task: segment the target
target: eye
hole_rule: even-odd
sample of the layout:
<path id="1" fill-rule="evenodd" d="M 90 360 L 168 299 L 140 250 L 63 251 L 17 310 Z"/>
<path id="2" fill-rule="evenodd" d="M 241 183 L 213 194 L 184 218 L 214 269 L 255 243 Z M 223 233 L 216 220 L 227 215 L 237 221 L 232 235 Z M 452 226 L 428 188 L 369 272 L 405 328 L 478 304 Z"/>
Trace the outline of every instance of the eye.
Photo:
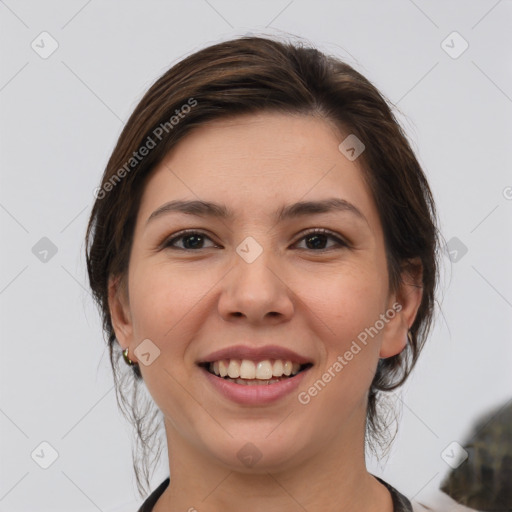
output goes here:
<path id="1" fill-rule="evenodd" d="M 298 241 L 306 240 L 306 244 L 310 246 L 305 249 L 311 249 L 311 245 L 316 251 L 314 252 L 319 252 L 331 250 L 336 248 L 336 246 L 341 247 L 348 247 L 349 245 L 341 239 L 329 231 L 325 229 L 321 228 L 316 228 L 310 230 L 304 235 Z M 328 248 L 323 247 L 327 239 L 335 240 L 335 246 Z"/>
<path id="2" fill-rule="evenodd" d="M 165 248 L 188 250 L 201 249 L 206 247 L 202 246 L 205 239 L 212 240 L 207 235 L 199 231 L 191 230 L 186 230 L 175 236 L 169 239 L 162 244 Z M 178 247 L 174 244 L 179 240 L 183 240 L 185 247 Z"/>
<path id="3" fill-rule="evenodd" d="M 307 245 L 306 249 L 315 250 L 315 252 L 319 252 L 331 250 L 337 247 L 347 247 L 350 245 L 326 229 L 318 228 L 310 230 L 299 239 L 299 241 L 305 240 Z M 162 247 L 167 248 L 192 251 L 194 250 L 208 248 L 204 246 L 205 240 L 211 240 L 211 238 L 203 232 L 194 230 L 185 230 L 163 242 Z M 334 247 L 326 248 L 325 243 L 329 238 L 335 242 Z M 180 241 L 183 245 L 181 247 L 175 244 Z M 214 244 L 209 247 L 219 247 Z"/>

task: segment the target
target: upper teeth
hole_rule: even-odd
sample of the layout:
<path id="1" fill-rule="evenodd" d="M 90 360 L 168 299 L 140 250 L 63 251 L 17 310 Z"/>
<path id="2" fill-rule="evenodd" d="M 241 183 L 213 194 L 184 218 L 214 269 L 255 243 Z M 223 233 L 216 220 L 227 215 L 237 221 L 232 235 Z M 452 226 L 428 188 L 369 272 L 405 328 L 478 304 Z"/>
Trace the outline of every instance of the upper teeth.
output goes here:
<path id="1" fill-rule="evenodd" d="M 267 380 L 273 377 L 277 377 L 294 375 L 298 373 L 300 368 L 300 364 L 289 361 L 277 360 L 272 361 L 268 360 L 263 360 L 256 363 L 254 361 L 245 359 L 241 360 L 233 359 L 221 360 L 210 363 L 209 367 L 212 372 L 223 377 L 227 376 L 234 379 L 238 378 L 247 379 L 254 379 Z"/>

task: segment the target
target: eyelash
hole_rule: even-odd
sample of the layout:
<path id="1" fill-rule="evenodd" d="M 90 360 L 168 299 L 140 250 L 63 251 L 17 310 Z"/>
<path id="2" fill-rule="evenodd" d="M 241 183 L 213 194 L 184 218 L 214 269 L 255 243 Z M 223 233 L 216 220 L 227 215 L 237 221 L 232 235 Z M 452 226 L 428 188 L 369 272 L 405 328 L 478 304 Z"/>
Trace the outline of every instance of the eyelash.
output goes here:
<path id="1" fill-rule="evenodd" d="M 165 240 L 161 245 L 162 248 L 176 249 L 178 250 L 190 252 L 196 252 L 202 249 L 206 249 L 208 248 L 190 249 L 176 247 L 171 244 L 175 243 L 178 240 L 190 235 L 199 234 L 211 240 L 211 238 L 205 233 L 201 231 L 191 229 L 189 230 L 185 230 L 172 237 Z M 336 241 L 339 250 L 339 248 L 349 247 L 349 244 L 330 231 L 322 228 L 314 228 L 302 234 L 302 237 L 298 239 L 296 243 L 303 240 L 305 238 L 310 235 L 319 234 L 324 235 Z M 307 250 L 315 252 L 327 252 L 337 248 L 333 248 L 315 250 L 311 249 L 300 249 L 303 250 Z"/>

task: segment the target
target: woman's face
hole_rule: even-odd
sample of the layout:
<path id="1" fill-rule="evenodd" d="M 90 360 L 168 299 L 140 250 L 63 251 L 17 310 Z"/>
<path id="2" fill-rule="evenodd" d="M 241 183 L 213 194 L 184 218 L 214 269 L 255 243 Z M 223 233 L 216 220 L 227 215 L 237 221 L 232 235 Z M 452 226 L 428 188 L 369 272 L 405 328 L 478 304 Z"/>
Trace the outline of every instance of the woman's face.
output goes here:
<path id="1" fill-rule="evenodd" d="M 215 121 L 197 129 L 182 140 L 148 179 L 138 214 L 129 266 L 127 298 L 115 299 L 111 286 L 111 308 L 117 339 L 139 366 L 148 389 L 164 416 L 170 449 L 205 458 L 237 471 L 286 469 L 315 456 L 328 456 L 362 448 L 367 395 L 379 358 L 392 356 L 403 349 L 421 297 L 414 288 L 397 295 L 390 293 L 382 227 L 358 160 L 351 161 L 337 148 L 348 134 L 342 135 L 330 124 L 316 117 L 265 113 Z M 213 203 L 215 207 L 188 207 L 188 213 L 172 209 L 171 201 Z M 228 371 L 229 380 L 209 372 Z M 329 233 L 307 234 L 313 229 L 324 229 Z"/>

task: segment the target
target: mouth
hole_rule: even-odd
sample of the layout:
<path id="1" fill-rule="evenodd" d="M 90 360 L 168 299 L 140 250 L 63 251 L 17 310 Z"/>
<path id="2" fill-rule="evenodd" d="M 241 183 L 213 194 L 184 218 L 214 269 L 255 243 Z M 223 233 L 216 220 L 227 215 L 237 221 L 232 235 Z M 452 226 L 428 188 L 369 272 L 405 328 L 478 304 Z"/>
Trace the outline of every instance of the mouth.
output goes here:
<path id="1" fill-rule="evenodd" d="M 203 368 L 212 375 L 220 379 L 236 384 L 248 386 L 257 386 L 274 384 L 293 379 L 298 375 L 311 367 L 312 363 L 301 363 L 287 359 L 236 359 L 221 359 L 199 363 L 199 366 Z"/>
<path id="2" fill-rule="evenodd" d="M 267 345 L 258 347 L 248 344 L 227 347 L 213 352 L 196 362 L 206 379 L 207 386 L 204 391 L 208 394 L 210 389 L 232 402 L 245 406 L 264 406 L 279 402 L 292 394 L 306 377 L 307 372 L 314 364 L 312 358 L 301 355 L 294 351 L 278 345 Z"/>

